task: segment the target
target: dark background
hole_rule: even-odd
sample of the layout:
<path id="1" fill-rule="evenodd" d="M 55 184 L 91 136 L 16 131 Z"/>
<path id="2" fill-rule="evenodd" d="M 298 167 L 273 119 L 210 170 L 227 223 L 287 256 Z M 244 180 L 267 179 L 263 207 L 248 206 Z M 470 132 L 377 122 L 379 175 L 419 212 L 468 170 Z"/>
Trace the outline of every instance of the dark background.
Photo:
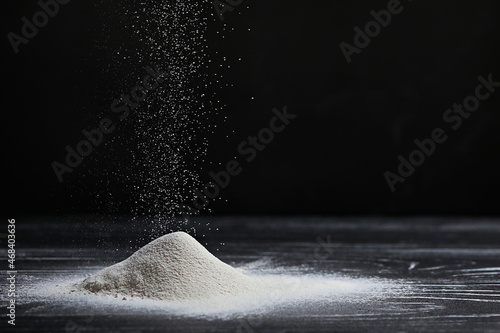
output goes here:
<path id="1" fill-rule="evenodd" d="M 268 124 L 272 108 L 287 105 L 289 112 L 300 115 L 251 163 L 244 165 L 244 169 L 221 194 L 224 199 L 211 205 L 214 214 L 446 214 L 495 215 L 499 213 L 500 121 L 500 90 L 494 94 L 456 131 L 449 130 L 442 120 L 443 111 L 474 93 L 478 76 L 492 73 L 494 80 L 500 81 L 500 7 L 497 1 L 401 1 L 404 10 L 348 64 L 339 47 L 340 41 L 352 44 L 355 26 L 363 27 L 372 18 L 368 12 L 387 8 L 387 1 L 284 1 L 245 2 L 226 15 L 225 26 L 214 16 L 209 22 L 208 43 L 220 53 L 214 57 L 215 68 L 224 55 L 233 66 L 222 69 L 225 82 L 234 86 L 217 92 L 225 107 L 226 123 L 214 116 L 214 121 L 221 123 L 217 132 L 209 137 L 208 165 L 199 173 L 208 182 L 208 171 L 219 169 L 212 166 L 232 159 L 239 143 Z M 5 210 L 13 214 L 108 213 L 110 209 L 96 203 L 95 196 L 104 191 L 95 185 L 101 176 L 88 170 L 115 162 L 106 158 L 109 147 L 100 147 L 93 156 L 97 163 L 79 166 L 67 181 L 60 185 L 52 170 L 51 161 L 65 159 L 64 145 L 73 145 L 81 139 L 81 129 L 93 127 L 114 98 L 119 84 L 102 70 L 112 62 L 115 69 L 122 66 L 96 45 L 101 41 L 103 20 L 97 13 L 103 8 L 94 2 L 74 0 L 60 9 L 60 13 L 15 55 L 7 39 L 3 37 L 3 153 Z M 435 127 L 444 127 L 449 137 L 421 167 L 392 193 L 383 176 L 386 169 L 396 173 L 398 155 L 407 156 L 415 147 L 413 140 L 427 138 Z M 2 34 L 20 31 L 22 15 L 30 17 L 40 7 L 33 1 L 10 1 L 3 3 Z M 127 41 L 117 26 L 116 41 Z M 127 207 L 119 207 L 111 212 L 127 212 Z M 120 187 L 108 189 L 119 196 Z M 124 72 L 131 65 L 123 63 Z"/>

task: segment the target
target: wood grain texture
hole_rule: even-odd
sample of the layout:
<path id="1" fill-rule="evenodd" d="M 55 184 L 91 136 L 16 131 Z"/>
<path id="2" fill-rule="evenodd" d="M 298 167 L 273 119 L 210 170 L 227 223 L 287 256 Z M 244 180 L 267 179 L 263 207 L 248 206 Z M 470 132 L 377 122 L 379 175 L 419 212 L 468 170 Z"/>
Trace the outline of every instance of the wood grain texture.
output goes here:
<path id="1" fill-rule="evenodd" d="M 126 217 L 109 220 L 93 217 L 81 217 L 64 221 L 49 219 L 22 220 L 18 225 L 18 263 L 19 289 L 16 331 L 23 332 L 331 332 L 500 332 L 500 221 L 495 219 L 414 218 L 410 219 L 354 218 L 277 218 L 249 217 L 197 219 L 199 239 L 214 254 L 230 264 L 250 271 L 271 274 L 320 274 L 336 278 L 385 282 L 384 290 L 355 296 L 301 304 L 288 304 L 254 313 L 221 318 L 213 317 L 185 317 L 157 309 L 107 308 L 89 302 L 65 303 L 53 298 L 41 297 L 37 289 L 48 281 L 59 281 L 80 277 L 123 259 L 152 238 L 144 224 L 131 223 Z M 4 305 L 6 281 L 3 277 L 1 300 Z M 2 238 L 2 254 L 5 259 L 5 243 Z M 6 327 L 6 319 L 2 318 L 2 327 Z"/>

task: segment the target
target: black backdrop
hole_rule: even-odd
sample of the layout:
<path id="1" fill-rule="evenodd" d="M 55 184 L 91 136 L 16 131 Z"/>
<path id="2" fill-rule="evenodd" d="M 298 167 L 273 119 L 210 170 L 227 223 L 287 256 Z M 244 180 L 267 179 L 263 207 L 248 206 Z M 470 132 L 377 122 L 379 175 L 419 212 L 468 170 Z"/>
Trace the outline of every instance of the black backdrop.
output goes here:
<path id="1" fill-rule="evenodd" d="M 435 127 L 445 127 L 442 118 L 444 111 L 475 92 L 479 74 L 500 81 L 500 7 L 495 0 L 467 1 L 401 1 L 404 9 L 348 64 L 339 46 L 341 42 L 353 43 L 355 25 L 362 27 L 371 20 L 370 11 L 387 8 L 387 1 L 283 1 L 244 2 L 225 16 L 226 31 L 215 15 L 209 22 L 208 43 L 233 62 L 231 68 L 223 68 L 224 81 L 235 86 L 218 91 L 225 108 L 226 122 L 221 122 L 217 134 L 210 136 L 207 160 L 224 163 L 234 156 L 239 142 L 268 124 L 272 108 L 285 106 L 298 117 L 235 178 L 222 194 L 227 201 L 217 201 L 211 205 L 214 214 L 467 214 L 490 215 L 499 213 L 500 121 L 500 90 L 493 94 L 455 131 L 447 130 L 448 139 L 392 193 L 384 178 L 385 170 L 397 172 L 399 154 L 406 156 L 415 148 L 414 140 L 427 138 Z M 79 168 L 68 183 L 59 184 L 50 165 L 52 161 L 64 159 L 64 145 L 79 140 L 81 129 L 95 125 L 99 113 L 117 96 L 106 94 L 105 87 L 115 84 L 100 70 L 113 59 L 96 50 L 97 36 L 102 36 L 102 20 L 97 19 L 98 6 L 94 2 L 72 0 L 16 55 L 7 38 L 3 37 L 3 132 L 4 204 L 10 213 L 106 213 L 105 209 L 95 203 L 96 188 L 93 181 L 78 182 Z M 2 13 L 2 35 L 20 30 L 22 16 L 28 16 L 39 9 L 35 1 L 5 1 Z M 110 163 L 103 149 L 98 157 L 104 163 Z M 199 173 L 206 181 L 211 166 Z M 117 35 L 116 40 L 127 40 Z"/>

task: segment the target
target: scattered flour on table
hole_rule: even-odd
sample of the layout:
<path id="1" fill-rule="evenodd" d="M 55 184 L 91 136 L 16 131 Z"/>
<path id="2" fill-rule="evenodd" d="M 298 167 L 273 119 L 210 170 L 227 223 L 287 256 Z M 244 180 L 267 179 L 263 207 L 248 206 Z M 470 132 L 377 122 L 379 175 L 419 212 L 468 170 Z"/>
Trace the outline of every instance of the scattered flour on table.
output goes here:
<path id="1" fill-rule="evenodd" d="M 191 236 L 183 232 L 175 232 L 163 236 L 148 244 L 123 261 L 106 268 L 87 278 L 76 286 L 81 291 L 109 295 L 135 297 L 151 299 L 179 301 L 188 300 L 199 300 L 222 296 L 236 296 L 244 294 L 254 294 L 266 287 L 267 282 L 246 275 L 216 258 Z"/>
<path id="2" fill-rule="evenodd" d="M 320 307 L 326 304 L 350 304 L 393 294 L 397 289 L 394 284 L 375 279 L 352 278 L 339 276 L 308 274 L 289 275 L 285 271 L 257 272 L 250 266 L 244 270 L 231 267 L 218 259 L 209 252 L 191 236 L 183 232 L 176 232 L 162 236 L 148 244 L 123 261 L 101 270 L 83 280 L 74 280 L 56 286 L 56 289 L 42 288 L 46 290 L 56 290 L 57 295 L 68 295 L 67 302 L 71 302 L 75 299 L 85 303 L 90 295 L 104 296 L 91 301 L 94 307 L 102 303 L 109 312 L 109 305 L 129 306 L 147 310 L 172 311 L 192 315 L 199 315 L 260 312 L 266 309 L 279 309 L 285 306 L 296 306 L 300 310 L 303 305 Z"/>

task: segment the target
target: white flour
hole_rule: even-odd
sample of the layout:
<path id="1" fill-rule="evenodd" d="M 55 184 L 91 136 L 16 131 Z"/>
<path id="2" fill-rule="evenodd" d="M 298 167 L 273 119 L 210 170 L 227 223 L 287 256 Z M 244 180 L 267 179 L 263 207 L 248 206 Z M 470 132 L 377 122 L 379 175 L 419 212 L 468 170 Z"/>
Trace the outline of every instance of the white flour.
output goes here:
<path id="1" fill-rule="evenodd" d="M 247 276 L 216 258 L 192 237 L 185 232 L 175 232 L 163 236 L 153 241 L 140 249 L 124 261 L 106 268 L 87 278 L 76 287 L 81 291 L 123 297 L 133 297 L 162 300 L 183 301 L 207 299 L 220 296 L 235 296 L 258 293 L 265 286 L 265 282 L 255 278 Z"/>
<path id="2" fill-rule="evenodd" d="M 371 299 L 394 294 L 398 289 L 395 284 L 375 279 L 351 278 L 338 276 L 311 274 L 287 274 L 286 270 L 268 269 L 259 269 L 255 263 L 246 264 L 245 271 L 251 275 L 243 274 L 243 270 L 233 268 L 215 257 L 193 238 L 184 232 L 175 232 L 161 237 L 148 244 L 123 261 L 99 271 L 82 281 L 64 280 L 54 286 L 52 284 L 39 288 L 46 295 L 55 295 L 61 302 L 81 304 L 91 303 L 93 308 L 99 307 L 103 312 L 112 311 L 122 312 L 124 308 L 134 311 L 154 311 L 174 313 L 191 316 L 208 315 L 225 317 L 237 313 L 249 314 L 295 307 L 299 313 L 302 306 L 323 306 L 330 303 L 333 307 L 365 302 Z"/>

